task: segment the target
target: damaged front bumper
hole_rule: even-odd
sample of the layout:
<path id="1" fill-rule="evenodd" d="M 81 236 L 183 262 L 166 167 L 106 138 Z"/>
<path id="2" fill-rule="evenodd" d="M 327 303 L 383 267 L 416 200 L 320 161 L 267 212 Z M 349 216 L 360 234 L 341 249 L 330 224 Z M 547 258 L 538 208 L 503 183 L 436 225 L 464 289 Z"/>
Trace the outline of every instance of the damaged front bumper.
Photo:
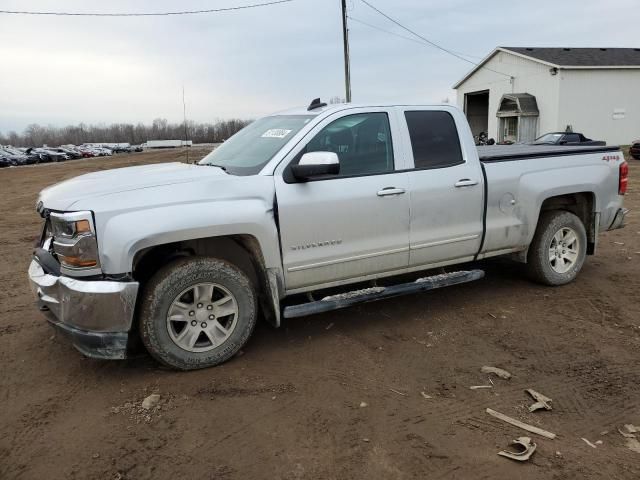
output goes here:
<path id="1" fill-rule="evenodd" d="M 139 286 L 138 282 L 103 281 L 99 280 L 90 281 L 80 280 L 64 276 L 58 276 L 46 273 L 37 261 L 33 260 L 29 267 L 29 278 L 31 287 L 36 297 L 38 307 L 46 316 L 48 320 L 57 330 L 66 335 L 80 352 L 89 357 L 104 359 L 126 359 L 128 341 L 133 319 L 136 299 Z"/>

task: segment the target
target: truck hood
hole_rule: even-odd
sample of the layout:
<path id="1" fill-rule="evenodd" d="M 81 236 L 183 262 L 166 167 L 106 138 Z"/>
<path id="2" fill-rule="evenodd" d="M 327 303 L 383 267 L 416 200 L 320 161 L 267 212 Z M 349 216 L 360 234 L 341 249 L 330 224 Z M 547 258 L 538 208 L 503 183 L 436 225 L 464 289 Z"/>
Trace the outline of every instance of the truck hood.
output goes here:
<path id="1" fill-rule="evenodd" d="M 208 166 L 200 166 L 176 162 L 170 163 L 121 168 L 102 171 L 82 175 L 56 184 L 46 188 L 41 192 L 39 200 L 43 202 L 44 207 L 51 210 L 68 210 L 78 203 L 88 199 L 155 187 L 179 184 L 217 178 L 221 180 L 229 176 L 220 168 Z"/>

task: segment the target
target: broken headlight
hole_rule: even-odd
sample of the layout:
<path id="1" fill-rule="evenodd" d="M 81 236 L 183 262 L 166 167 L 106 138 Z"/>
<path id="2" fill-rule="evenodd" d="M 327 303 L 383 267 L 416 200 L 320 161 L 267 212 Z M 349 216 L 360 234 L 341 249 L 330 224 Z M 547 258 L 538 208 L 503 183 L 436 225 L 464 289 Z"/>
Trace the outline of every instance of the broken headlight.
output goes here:
<path id="1" fill-rule="evenodd" d="M 50 217 L 53 240 L 53 251 L 56 255 L 62 267 L 71 273 L 75 272 L 87 274 L 99 272 L 99 260 L 97 242 L 92 213 L 88 211 L 65 213 L 51 213 Z"/>

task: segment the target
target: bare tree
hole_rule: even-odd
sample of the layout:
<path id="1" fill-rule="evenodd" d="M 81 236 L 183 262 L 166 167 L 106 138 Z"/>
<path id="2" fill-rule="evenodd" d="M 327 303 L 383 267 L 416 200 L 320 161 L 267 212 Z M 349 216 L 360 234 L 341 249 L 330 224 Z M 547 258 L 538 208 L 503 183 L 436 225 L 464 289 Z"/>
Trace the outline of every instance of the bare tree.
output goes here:
<path id="1" fill-rule="evenodd" d="M 40 146 L 46 144 L 52 146 L 70 144 L 79 145 L 85 143 L 122 143 L 139 144 L 148 140 L 171 139 L 184 139 L 185 133 L 185 126 L 184 122 L 173 124 L 162 118 L 157 118 L 152 121 L 151 125 L 135 124 L 88 125 L 83 123 L 63 127 L 43 126 L 34 123 L 27 126 L 21 135 L 13 130 L 4 136 L 0 131 L 0 145 L 28 146 Z M 234 119 L 218 120 L 212 123 L 199 123 L 188 121 L 186 127 L 188 139 L 196 143 L 218 143 L 225 140 L 250 123 L 248 120 Z"/>

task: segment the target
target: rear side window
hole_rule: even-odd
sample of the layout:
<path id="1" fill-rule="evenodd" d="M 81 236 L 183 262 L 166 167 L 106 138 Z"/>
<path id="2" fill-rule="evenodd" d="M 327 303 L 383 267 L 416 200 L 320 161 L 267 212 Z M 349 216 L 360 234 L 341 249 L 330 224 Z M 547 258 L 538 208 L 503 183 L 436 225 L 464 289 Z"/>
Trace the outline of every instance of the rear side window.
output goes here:
<path id="1" fill-rule="evenodd" d="M 408 126 L 413 153 L 415 168 L 441 168 L 456 165 L 463 163 L 462 154 L 457 130 L 453 118 L 449 113 L 442 111 L 406 111 L 405 116 Z"/>

